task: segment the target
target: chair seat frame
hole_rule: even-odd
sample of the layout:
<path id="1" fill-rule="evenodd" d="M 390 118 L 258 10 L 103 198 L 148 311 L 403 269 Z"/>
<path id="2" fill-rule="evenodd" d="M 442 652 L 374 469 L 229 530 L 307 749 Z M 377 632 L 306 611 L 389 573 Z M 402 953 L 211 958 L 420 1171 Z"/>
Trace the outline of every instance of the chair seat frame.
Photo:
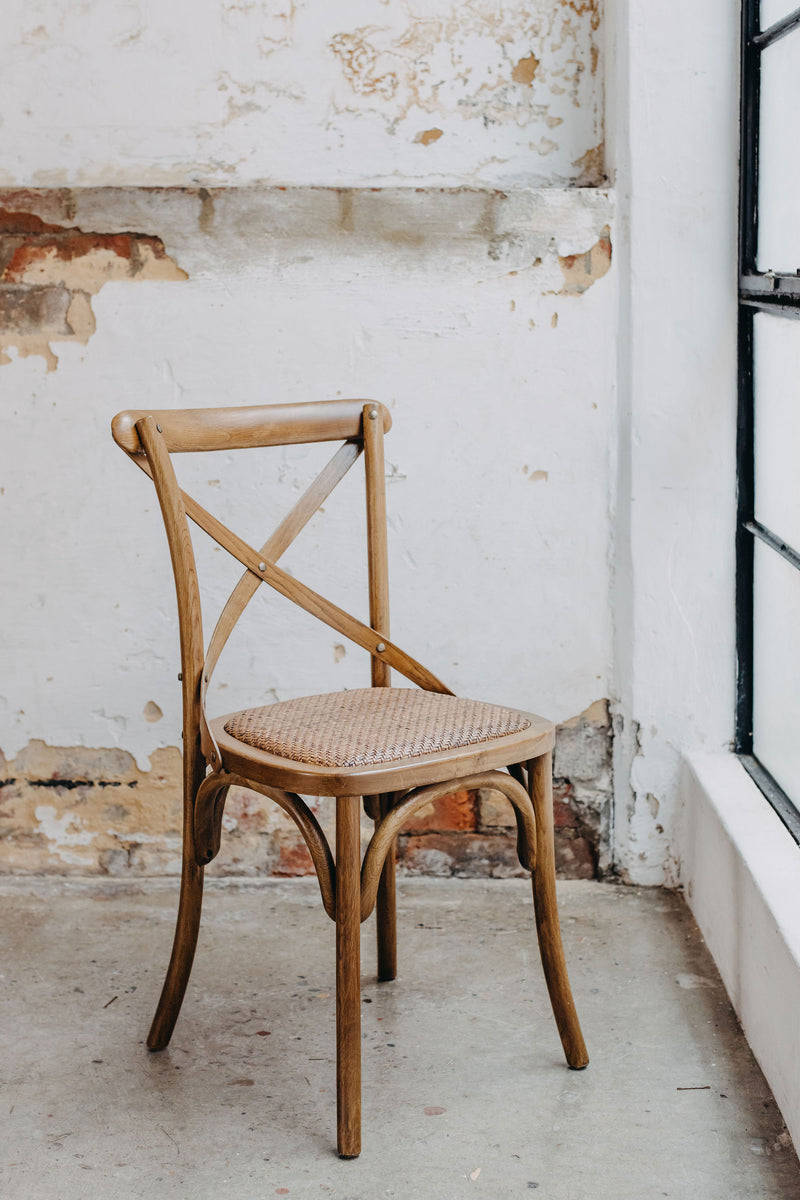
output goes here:
<path id="1" fill-rule="evenodd" d="M 180 1011 L 194 957 L 201 915 L 204 868 L 220 851 L 225 800 L 231 787 L 246 787 L 271 799 L 291 818 L 304 838 L 318 879 L 323 907 L 336 926 L 337 1145 L 341 1158 L 357 1157 L 361 1148 L 361 1068 L 360 925 L 377 909 L 378 980 L 396 977 L 395 844 L 402 826 L 419 808 L 457 790 L 489 788 L 507 797 L 516 818 L 518 858 L 531 875 L 538 942 L 552 1007 L 568 1066 L 580 1070 L 589 1062 L 568 979 L 556 903 L 552 783 L 553 724 L 531 713 L 523 731 L 453 749 L 356 768 L 330 768 L 276 757 L 238 741 L 225 731 L 226 718 L 207 719 L 206 697 L 211 676 L 233 628 L 260 584 L 266 583 L 370 653 L 372 687 L 389 687 L 391 667 L 424 690 L 452 694 L 443 682 L 390 641 L 383 438 L 392 424 L 387 408 L 372 401 L 350 400 L 304 404 L 197 410 L 151 410 L 119 413 L 111 425 L 115 440 L 155 484 L 167 534 L 177 592 L 183 698 L 183 844 L 181 889 L 171 959 L 147 1043 L 154 1052 L 167 1046 Z M 253 549 L 179 488 L 171 460 L 171 453 L 252 448 L 320 441 L 343 441 L 341 447 L 260 550 Z M 370 624 L 363 624 L 280 569 L 277 561 L 362 453 L 365 465 Z M 198 582 L 187 517 L 236 558 L 246 569 L 225 605 L 204 654 Z M 300 794 L 335 797 L 335 848 L 331 848 L 315 815 Z M 361 801 L 375 828 L 362 860 L 360 822 Z"/>

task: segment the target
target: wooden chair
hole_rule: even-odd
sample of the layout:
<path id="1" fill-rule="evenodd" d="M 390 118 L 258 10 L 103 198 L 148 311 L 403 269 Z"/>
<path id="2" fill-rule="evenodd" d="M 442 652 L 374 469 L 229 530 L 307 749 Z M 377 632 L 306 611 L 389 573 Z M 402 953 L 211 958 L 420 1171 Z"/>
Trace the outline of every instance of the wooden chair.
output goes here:
<path id="1" fill-rule="evenodd" d="M 521 864 L 531 871 L 539 946 L 555 1018 L 569 1067 L 583 1069 L 588 1059 L 570 989 L 559 928 L 555 886 L 551 769 L 555 727 L 532 713 L 456 698 L 441 681 L 390 641 L 384 478 L 383 436 L 391 427 L 390 413 L 378 403 L 349 400 L 292 405 L 175 411 L 127 411 L 114 417 L 113 439 L 154 481 L 165 524 L 177 591 L 181 652 L 183 708 L 183 866 L 177 926 L 166 979 L 147 1042 L 152 1051 L 167 1046 L 179 1013 L 192 964 L 200 921 L 204 866 L 219 853 L 224 802 L 230 786 L 246 786 L 275 801 L 295 822 L 308 846 L 318 878 L 324 908 L 336 926 L 337 1129 L 340 1157 L 360 1154 L 360 925 L 377 905 L 378 979 L 391 980 L 396 974 L 394 845 L 402 824 L 420 807 L 457 789 L 491 788 L 505 795 L 514 807 L 518 829 L 517 848 Z M 261 583 L 266 583 L 370 654 L 372 688 L 302 698 L 207 720 L 205 702 L 209 680 L 234 625 Z M 178 487 L 170 454 L 238 449 L 338 440 L 344 443 L 260 550 L 253 549 Z M 363 451 L 365 466 L 370 625 L 363 624 L 282 570 L 276 563 Z M 199 592 L 187 516 L 246 568 L 226 603 L 204 655 Z M 299 794 L 335 797 L 335 859 L 315 815 Z M 360 798 L 376 826 L 362 864 L 360 850 Z M 391 667 L 418 689 L 390 687 Z"/>

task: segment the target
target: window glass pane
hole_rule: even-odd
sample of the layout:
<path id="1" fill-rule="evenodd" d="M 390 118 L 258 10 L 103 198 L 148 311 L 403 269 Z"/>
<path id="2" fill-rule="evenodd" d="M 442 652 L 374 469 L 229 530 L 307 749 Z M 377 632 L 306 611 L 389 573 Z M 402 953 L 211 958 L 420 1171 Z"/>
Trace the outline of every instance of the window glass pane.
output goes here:
<path id="1" fill-rule="evenodd" d="M 800 320 L 758 312 L 754 322 L 755 461 L 755 515 L 757 520 L 800 552 Z"/>
<path id="2" fill-rule="evenodd" d="M 755 549 L 754 626 L 754 690 L 753 695 L 754 753 L 795 803 L 800 801 L 800 671 L 800 572 L 769 547 L 757 541 Z"/>
<path id="3" fill-rule="evenodd" d="M 758 269 L 794 273 L 800 266 L 800 155 L 796 152 L 800 141 L 800 27 L 766 48 L 761 55 L 761 100 L 759 146 L 759 196 Z"/>
<path id="4" fill-rule="evenodd" d="M 767 29 L 798 8 L 796 1 L 784 0 L 761 0 L 760 13 L 760 27 L 762 31 Z"/>

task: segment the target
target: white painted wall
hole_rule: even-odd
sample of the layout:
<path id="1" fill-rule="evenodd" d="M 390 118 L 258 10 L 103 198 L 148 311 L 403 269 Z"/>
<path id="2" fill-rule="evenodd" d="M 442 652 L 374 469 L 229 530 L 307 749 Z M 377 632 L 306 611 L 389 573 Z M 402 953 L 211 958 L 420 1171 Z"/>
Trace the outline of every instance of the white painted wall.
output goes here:
<path id="1" fill-rule="evenodd" d="M 616 0 L 609 35 L 614 39 L 612 116 L 618 211 L 617 262 L 621 281 L 618 373 L 619 405 L 615 515 L 614 654 L 619 735 L 615 747 L 617 855 L 620 866 L 634 881 L 654 884 L 675 879 L 675 806 L 682 753 L 693 748 L 723 749 L 733 735 L 736 362 L 736 237 L 738 134 L 738 14 L 735 6 L 716 0 L 699 7 L 683 0 L 664 9 L 641 0 Z"/>
<path id="2" fill-rule="evenodd" d="M 109 422 L 124 407 L 276 402 L 351 396 L 377 397 L 392 407 L 395 423 L 387 441 L 395 639 L 464 694 L 497 698 L 565 720 L 607 694 L 609 683 L 607 453 L 613 410 L 615 303 L 613 274 L 601 279 L 582 296 L 563 296 L 558 254 L 592 245 L 613 214 L 605 193 L 526 192 L 495 202 L 490 234 L 486 233 L 486 197 L 470 193 L 371 193 L 355 198 L 342 231 L 340 193 L 226 192 L 215 197 L 212 222 L 198 195 L 122 191 L 75 193 L 75 223 L 83 229 L 157 229 L 174 261 L 189 275 L 185 282 L 110 282 L 92 300 L 98 328 L 86 346 L 55 343 L 59 367 L 47 373 L 43 358 L 14 359 L 2 372 L 7 417 L 1 447 L 6 532 L 15 568 L 0 577 L 6 647 L 2 749 L 9 758 L 32 737 L 57 745 L 119 746 L 134 753 L 143 767 L 155 747 L 179 744 L 178 654 L 171 577 L 153 488 L 110 441 Z M 335 662 L 336 635 L 277 600 L 265 613 L 267 632 L 221 661 L 212 705 L 223 713 L 255 700 L 365 684 L 367 657 L 355 648 Z M 188 489 L 259 545 L 293 501 L 297 489 L 331 449 L 274 454 L 267 469 L 240 468 L 241 460 L 184 462 Z M 363 501 L 353 485 L 347 505 L 334 498 L 285 561 L 299 577 L 363 617 L 366 611 L 362 550 Z M 245 487 L 237 517 L 217 484 L 228 468 Z M 166 715 L 154 724 L 143 712 L 152 700 Z M 212 551 L 200 565 L 216 567 L 223 554 Z"/>
<path id="3" fill-rule="evenodd" d="M 3 117 L 0 186 L 245 184 L 377 186 L 399 184 L 492 187 L 568 184 L 602 172 L 602 76 L 599 2 L 591 0 L 346 0 L 332 3 L 321 0 L 171 0 L 167 4 L 90 2 L 71 6 L 52 0 L 7 0 L 0 63 L 0 107 Z"/>

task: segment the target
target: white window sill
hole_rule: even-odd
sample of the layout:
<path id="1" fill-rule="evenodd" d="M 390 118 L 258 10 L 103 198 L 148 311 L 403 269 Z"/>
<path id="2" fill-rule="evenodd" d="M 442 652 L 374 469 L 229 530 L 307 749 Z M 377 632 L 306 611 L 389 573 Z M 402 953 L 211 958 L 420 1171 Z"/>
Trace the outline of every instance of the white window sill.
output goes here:
<path id="1" fill-rule="evenodd" d="M 681 781 L 682 812 L 678 840 L 680 876 L 689 904 L 718 967 L 747 1038 L 780 1107 L 795 1145 L 800 1145 L 800 849 L 736 757 L 725 753 L 694 753 L 686 758 Z"/>

